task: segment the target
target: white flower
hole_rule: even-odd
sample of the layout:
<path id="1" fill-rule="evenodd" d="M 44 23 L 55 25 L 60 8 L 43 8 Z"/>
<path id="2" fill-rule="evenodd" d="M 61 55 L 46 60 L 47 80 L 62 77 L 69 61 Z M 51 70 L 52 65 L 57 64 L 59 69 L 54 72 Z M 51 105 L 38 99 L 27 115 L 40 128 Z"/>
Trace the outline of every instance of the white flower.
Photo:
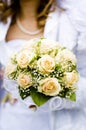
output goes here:
<path id="1" fill-rule="evenodd" d="M 27 49 L 29 50 L 27 51 L 33 51 L 31 52 L 35 51 L 34 45 L 35 43 L 35 39 L 30 39 L 32 40 L 28 40 L 27 43 L 26 41 L 22 47 L 22 50 Z"/>
<path id="2" fill-rule="evenodd" d="M 64 50 L 58 52 L 58 53 L 55 59 L 57 64 L 70 61 L 75 64 L 76 64 L 76 58 L 74 54 L 70 51 L 68 49 L 64 49 Z"/>
<path id="3" fill-rule="evenodd" d="M 18 77 L 17 81 L 20 86 L 20 87 L 25 88 L 26 88 L 32 85 L 32 78 L 30 74 L 20 74 Z"/>
<path id="4" fill-rule="evenodd" d="M 24 49 L 28 49 L 29 51 L 36 52 L 36 48 L 39 42 L 41 42 L 41 39 L 39 38 L 35 38 L 30 40 L 27 41 L 27 43 L 26 41 L 22 47 L 22 51 Z"/>
<path id="5" fill-rule="evenodd" d="M 18 53 L 16 58 L 17 62 L 21 69 L 22 68 L 27 68 L 27 66 L 28 66 L 30 62 L 35 56 L 34 52 L 27 50 L 29 49 L 26 49 L 22 50 L 22 51 Z"/>
<path id="6" fill-rule="evenodd" d="M 5 71 L 5 72 L 8 77 L 11 73 L 12 73 L 16 71 L 17 65 L 16 64 L 12 64 L 12 62 L 10 60 L 6 66 Z"/>
<path id="7" fill-rule="evenodd" d="M 77 72 L 73 71 L 74 72 L 65 72 L 64 80 L 66 84 L 68 87 L 72 87 L 78 82 L 79 78 L 79 74 Z"/>
<path id="8" fill-rule="evenodd" d="M 54 96 L 58 95 L 61 89 L 61 87 L 57 79 L 55 78 L 47 78 L 45 79 L 41 81 L 40 81 L 38 89 L 38 92 L 40 92 L 46 95 L 50 96 Z"/>
<path id="9" fill-rule="evenodd" d="M 38 60 L 38 65 L 40 72 L 47 73 L 49 73 L 53 71 L 55 67 L 55 63 L 53 58 L 48 55 L 44 55 L 43 57 Z"/>
<path id="10" fill-rule="evenodd" d="M 44 39 L 41 41 L 40 52 L 42 53 L 46 53 L 51 50 L 56 48 L 57 45 L 59 45 L 58 42 L 53 41 L 53 40 Z"/>

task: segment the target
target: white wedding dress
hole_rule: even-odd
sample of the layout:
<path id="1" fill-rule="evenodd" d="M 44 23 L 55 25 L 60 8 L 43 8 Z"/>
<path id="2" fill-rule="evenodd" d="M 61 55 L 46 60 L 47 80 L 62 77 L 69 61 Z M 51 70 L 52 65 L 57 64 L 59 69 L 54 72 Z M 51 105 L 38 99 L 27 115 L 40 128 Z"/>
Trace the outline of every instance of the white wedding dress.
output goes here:
<path id="1" fill-rule="evenodd" d="M 76 21 L 75 23 L 71 20 L 71 16 L 66 12 L 65 12 L 61 14 L 57 11 L 52 13 L 51 12 L 52 19 L 50 16 L 47 21 L 44 32 L 44 36 L 50 39 L 57 40 L 63 45 L 67 47 L 73 51 L 76 54 L 78 63 L 78 68 L 80 72 L 81 76 L 80 80 L 78 84 L 79 88 L 77 92 L 77 100 L 74 104 L 74 102 L 67 101 L 65 100 L 61 100 L 60 105 L 55 111 L 51 112 L 49 110 L 50 106 L 47 104 L 43 107 L 45 108 L 41 108 L 36 111 L 32 110 L 34 109 L 29 109 L 26 105 L 19 101 L 14 105 L 13 106 L 8 103 L 5 104 L 5 107 L 1 106 L 0 129 L 1 130 L 49 130 L 78 130 L 86 130 L 86 29 L 83 33 L 82 31 L 78 33 L 78 30 L 71 25 L 75 25 Z M 7 25 L 3 26 L 2 22 L 0 25 L 1 30 L 0 31 L 0 58 L 1 63 L 5 66 L 8 60 L 8 59 L 12 53 L 19 50 L 21 45 L 25 43 L 25 40 L 20 39 L 18 40 L 12 40 L 8 42 L 5 41 L 6 34 L 10 24 L 10 20 L 9 18 Z M 57 106 L 57 102 L 53 102 L 56 104 Z M 54 103 L 52 102 L 51 106 Z M 79 27 L 81 27 L 80 24 Z M 48 109 L 47 110 L 47 111 L 44 110 Z M 30 101 L 32 104 L 31 100 Z M 49 103 L 50 105 L 50 100 Z M 57 109 L 59 108 L 60 110 Z"/>

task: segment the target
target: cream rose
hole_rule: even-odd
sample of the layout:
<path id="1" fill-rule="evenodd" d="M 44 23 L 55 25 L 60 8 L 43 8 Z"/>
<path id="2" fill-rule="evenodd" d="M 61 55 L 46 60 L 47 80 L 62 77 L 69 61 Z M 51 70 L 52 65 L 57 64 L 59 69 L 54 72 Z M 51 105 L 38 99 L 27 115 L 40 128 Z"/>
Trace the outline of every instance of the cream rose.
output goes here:
<path id="1" fill-rule="evenodd" d="M 34 46 L 35 42 L 35 39 L 32 39 L 24 43 L 23 47 L 22 45 L 22 50 L 27 49 L 30 51 L 34 51 L 35 50 Z"/>
<path id="2" fill-rule="evenodd" d="M 25 74 L 20 74 L 17 80 L 17 81 L 20 86 L 20 87 L 25 88 L 26 88 L 32 85 L 32 79 L 31 75 Z"/>
<path id="3" fill-rule="evenodd" d="M 71 87 L 76 84 L 79 79 L 79 74 L 76 72 L 65 72 L 65 75 L 64 80 L 68 87 Z"/>
<path id="4" fill-rule="evenodd" d="M 44 39 L 41 41 L 40 52 L 42 53 L 46 53 L 51 50 L 54 49 L 55 49 L 56 46 L 59 45 L 58 42 L 53 41 L 53 40 Z"/>
<path id="5" fill-rule="evenodd" d="M 58 53 L 55 59 L 57 64 L 69 61 L 72 61 L 72 63 L 76 64 L 76 58 L 74 54 L 70 51 L 68 49 L 64 49 L 64 50 L 58 52 Z"/>
<path id="6" fill-rule="evenodd" d="M 43 57 L 38 60 L 38 66 L 40 71 L 44 73 L 49 73 L 53 71 L 55 67 L 55 63 L 53 58 L 48 55 L 44 55 Z"/>
<path id="7" fill-rule="evenodd" d="M 45 94 L 46 95 L 50 96 L 54 96 L 58 95 L 61 89 L 61 88 L 60 84 L 59 84 L 57 79 L 55 78 L 47 78 L 45 79 L 41 81 L 40 81 L 38 89 L 38 91 Z"/>
<path id="8" fill-rule="evenodd" d="M 23 44 L 22 49 L 28 49 L 30 51 L 34 51 L 35 53 L 38 42 L 40 42 L 42 40 L 38 38 L 33 38 L 35 39 L 32 39 L 24 43 L 24 46 Z"/>
<path id="9" fill-rule="evenodd" d="M 8 76 L 15 71 L 16 71 L 17 66 L 16 65 L 11 63 L 11 60 L 7 65 L 5 71 L 6 75 Z"/>
<path id="10" fill-rule="evenodd" d="M 16 58 L 17 62 L 21 69 L 22 68 L 26 68 L 29 64 L 31 60 L 32 60 L 35 55 L 33 52 L 28 50 L 29 49 L 25 49 L 23 50 L 19 53 L 18 53 Z"/>

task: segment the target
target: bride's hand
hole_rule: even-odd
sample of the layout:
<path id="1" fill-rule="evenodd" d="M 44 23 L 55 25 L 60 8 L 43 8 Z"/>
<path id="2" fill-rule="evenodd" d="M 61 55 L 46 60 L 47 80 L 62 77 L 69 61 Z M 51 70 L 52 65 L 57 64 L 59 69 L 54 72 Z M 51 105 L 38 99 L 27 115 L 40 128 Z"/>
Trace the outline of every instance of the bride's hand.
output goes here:
<path id="1" fill-rule="evenodd" d="M 12 98 L 11 94 L 9 93 L 7 94 L 3 97 L 3 98 L 1 102 L 3 103 L 1 104 L 5 104 L 6 102 L 10 102 L 11 105 L 14 105 L 17 101 L 17 99 L 16 98 Z"/>

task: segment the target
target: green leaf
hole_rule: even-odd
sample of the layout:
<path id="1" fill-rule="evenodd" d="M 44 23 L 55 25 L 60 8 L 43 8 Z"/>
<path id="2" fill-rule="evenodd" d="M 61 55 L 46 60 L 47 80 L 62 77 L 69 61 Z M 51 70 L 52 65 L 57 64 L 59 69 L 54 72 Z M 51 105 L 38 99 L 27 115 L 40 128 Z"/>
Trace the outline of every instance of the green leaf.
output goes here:
<path id="1" fill-rule="evenodd" d="M 73 92 L 71 96 L 70 97 L 71 102 L 72 101 L 76 101 L 76 94 L 74 93 Z"/>
<path id="2" fill-rule="evenodd" d="M 29 96 L 30 96 L 30 89 L 28 88 L 24 89 L 19 86 L 19 91 L 20 95 L 23 100 Z"/>
<path id="3" fill-rule="evenodd" d="M 32 64 L 36 59 L 37 61 L 37 56 L 35 56 L 30 62 L 29 64 Z"/>
<path id="4" fill-rule="evenodd" d="M 13 55 L 15 56 L 11 58 L 12 65 L 13 64 L 17 64 L 16 57 L 16 55 Z"/>
<path id="5" fill-rule="evenodd" d="M 50 96 L 45 96 L 44 94 L 37 92 L 37 90 L 33 88 L 32 87 L 30 94 L 34 102 L 37 106 L 40 106 L 47 102 L 50 98 Z"/>

